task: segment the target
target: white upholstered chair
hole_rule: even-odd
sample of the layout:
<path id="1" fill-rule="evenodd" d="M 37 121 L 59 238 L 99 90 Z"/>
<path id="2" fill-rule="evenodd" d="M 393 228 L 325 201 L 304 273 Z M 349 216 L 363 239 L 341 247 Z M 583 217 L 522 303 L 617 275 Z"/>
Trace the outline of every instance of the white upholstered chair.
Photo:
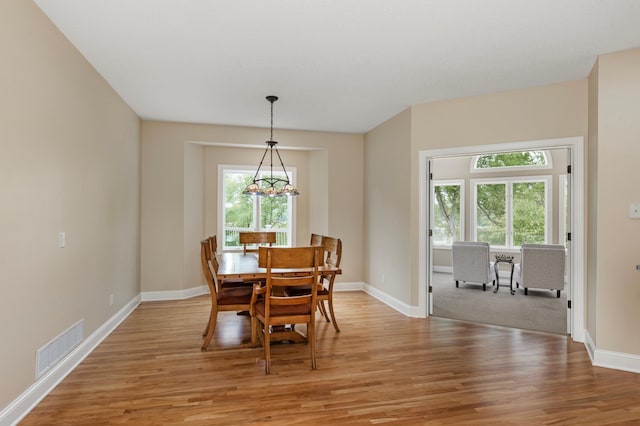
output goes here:
<path id="1" fill-rule="evenodd" d="M 514 266 L 514 270 L 513 279 L 516 283 L 516 287 L 523 286 L 525 295 L 528 295 L 528 288 L 545 289 L 556 290 L 558 299 L 565 284 L 565 260 L 566 254 L 564 245 L 526 244 L 522 244 L 521 249 L 521 259 L 520 263 Z"/>
<path id="2" fill-rule="evenodd" d="M 483 291 L 486 291 L 486 285 L 491 282 L 495 286 L 496 277 L 494 268 L 489 256 L 489 244 L 485 242 L 475 242 L 457 241 L 452 243 L 452 254 L 453 276 L 457 287 L 459 287 L 459 281 L 482 284 Z"/>

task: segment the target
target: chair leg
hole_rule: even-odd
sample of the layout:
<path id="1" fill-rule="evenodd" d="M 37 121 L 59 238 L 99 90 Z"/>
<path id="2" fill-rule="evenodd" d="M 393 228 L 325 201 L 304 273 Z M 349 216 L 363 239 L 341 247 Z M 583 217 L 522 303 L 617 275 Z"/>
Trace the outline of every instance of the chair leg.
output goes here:
<path id="1" fill-rule="evenodd" d="M 316 321 L 312 321 L 307 324 L 307 339 L 310 343 L 311 358 L 312 368 L 314 371 L 317 367 L 316 364 L 315 341 L 315 326 L 314 322 Z"/>
<path id="2" fill-rule="evenodd" d="M 486 291 L 486 283 L 484 283 L 482 284 L 483 290 L 484 291 Z"/>
<path id="3" fill-rule="evenodd" d="M 264 328 L 264 341 L 263 343 L 265 355 L 265 374 L 269 375 L 270 373 L 270 366 L 271 362 L 270 351 L 270 339 L 271 341 L 269 328 L 265 323 Z"/>
<path id="4" fill-rule="evenodd" d="M 557 290 L 557 298 L 560 298 L 560 295 L 561 291 L 559 290 Z"/>
<path id="5" fill-rule="evenodd" d="M 203 345 L 201 346 L 201 350 L 204 351 L 206 350 L 213 336 L 215 330 L 217 318 L 217 312 L 211 312 L 210 317 L 209 323 L 207 327 L 207 333 L 204 339 Z"/>
<path id="6" fill-rule="evenodd" d="M 528 288 L 524 288 L 524 292 L 525 296 L 528 295 Z"/>
<path id="7" fill-rule="evenodd" d="M 336 332 L 340 332 L 340 330 L 337 323 L 334 312 L 332 297 L 332 293 L 329 297 L 328 301 L 329 309 L 334 328 L 335 328 Z"/>
<path id="8" fill-rule="evenodd" d="M 207 324 L 202 334 L 203 339 L 207 334 L 210 326 L 211 318 L 212 313 L 210 311 L 210 315 L 209 318 L 207 322 Z"/>
<path id="9" fill-rule="evenodd" d="M 258 320 L 256 319 L 255 315 L 252 315 L 251 318 L 250 322 L 251 326 L 251 336 L 250 340 L 252 348 L 257 346 L 257 324 Z"/>
<path id="10" fill-rule="evenodd" d="M 459 286 L 459 281 L 457 280 L 455 281 L 456 287 L 457 289 Z"/>
<path id="11" fill-rule="evenodd" d="M 330 319 L 328 314 L 323 300 L 318 300 L 318 302 L 317 303 L 322 315 L 324 316 L 327 322 L 330 322 Z"/>

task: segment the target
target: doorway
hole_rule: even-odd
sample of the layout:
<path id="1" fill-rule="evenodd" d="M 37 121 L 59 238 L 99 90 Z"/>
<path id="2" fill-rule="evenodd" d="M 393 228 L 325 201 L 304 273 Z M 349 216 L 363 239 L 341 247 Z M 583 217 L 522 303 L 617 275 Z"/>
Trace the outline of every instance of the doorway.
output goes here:
<path id="1" fill-rule="evenodd" d="M 420 153 L 421 196 L 420 203 L 420 282 L 426 284 L 420 288 L 421 305 L 424 300 L 425 316 L 434 314 L 434 285 L 437 279 L 443 277 L 436 275 L 442 271 L 442 250 L 433 244 L 433 234 L 430 238 L 428 233 L 432 227 L 433 215 L 431 210 L 433 190 L 431 176 L 437 179 L 437 163 L 457 158 L 465 158 L 468 164 L 472 157 L 486 154 L 535 150 L 550 150 L 556 153 L 565 152 L 567 169 L 570 165 L 570 173 L 566 173 L 566 178 L 556 169 L 553 184 L 553 198 L 554 210 L 552 236 L 548 240 L 566 245 L 568 254 L 567 258 L 566 319 L 566 330 L 576 341 L 584 340 L 584 321 L 582 317 L 584 310 L 583 267 L 582 269 L 584 248 L 581 233 L 571 232 L 575 229 L 583 229 L 584 220 L 579 212 L 583 212 L 584 158 L 583 137 L 519 142 L 481 146 L 424 151 Z M 465 229 L 463 239 L 472 240 L 471 236 L 475 235 L 471 229 Z M 566 212 L 567 221 L 559 220 L 561 208 Z M 467 208 L 465 214 L 465 223 L 469 223 L 471 214 Z M 440 176 L 451 180 L 451 175 L 444 174 Z M 560 207 L 562 200 L 566 200 L 566 207 Z M 523 295 L 517 294 L 509 297 L 526 297 Z M 470 200 L 470 196 L 465 196 L 465 200 Z"/>

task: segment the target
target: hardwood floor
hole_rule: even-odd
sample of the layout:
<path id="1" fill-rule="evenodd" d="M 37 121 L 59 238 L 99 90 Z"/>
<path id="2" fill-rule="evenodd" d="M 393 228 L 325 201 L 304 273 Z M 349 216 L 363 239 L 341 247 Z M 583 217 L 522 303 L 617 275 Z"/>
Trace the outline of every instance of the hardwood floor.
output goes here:
<path id="1" fill-rule="evenodd" d="M 319 370 L 311 371 L 307 346 L 300 344 L 273 345 L 271 376 L 264 376 L 263 349 L 241 348 L 239 342 L 250 335 L 249 318 L 228 311 L 221 315 L 208 352 L 200 352 L 201 335 L 209 314 L 208 296 L 181 301 L 144 303 L 20 423 L 26 425 L 79 424 L 112 424 L 153 425 L 325 424 L 469 425 L 576 424 L 585 425 L 640 424 L 640 375 L 591 366 L 585 347 L 565 337 L 436 318 L 424 319 L 408 318 L 362 292 L 342 292 L 335 295 L 336 313 L 342 332 L 336 333 L 332 325 L 318 318 L 317 361 Z"/>

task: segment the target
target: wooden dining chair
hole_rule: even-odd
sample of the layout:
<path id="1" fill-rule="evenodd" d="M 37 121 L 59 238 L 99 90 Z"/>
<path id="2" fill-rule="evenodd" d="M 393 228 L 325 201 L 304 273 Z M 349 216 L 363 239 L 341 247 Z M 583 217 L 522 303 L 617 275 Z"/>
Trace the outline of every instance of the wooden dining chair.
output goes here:
<path id="1" fill-rule="evenodd" d="M 209 319 L 203 335 L 202 351 L 206 350 L 213 336 L 216 326 L 218 312 L 223 311 L 249 311 L 253 288 L 250 286 L 227 287 L 219 285 L 217 276 L 218 264 L 216 256 L 210 257 L 210 243 L 208 239 L 201 241 L 201 266 L 209 288 L 211 299 L 211 309 Z"/>
<path id="2" fill-rule="evenodd" d="M 245 254 L 248 252 L 256 252 L 259 250 L 256 248 L 248 249 L 247 246 L 250 245 L 254 245 L 267 244 L 271 247 L 276 241 L 276 232 L 268 231 L 264 232 L 239 232 L 239 241 L 243 246 L 243 253 Z"/>
<path id="3" fill-rule="evenodd" d="M 216 236 L 214 235 L 204 240 L 208 243 L 207 261 L 212 269 L 212 274 L 217 274 L 218 267 L 213 267 L 214 259 L 217 266 L 217 260 L 216 256 L 217 248 Z M 218 278 L 217 282 L 218 286 L 223 287 L 230 287 L 247 286 L 251 287 L 256 280 L 245 281 L 242 279 L 234 278 L 236 279 L 225 279 L 223 280 Z"/>
<path id="4" fill-rule="evenodd" d="M 255 283 L 251 304 L 251 342 L 256 345 L 258 338 L 264 348 L 265 360 L 265 373 L 270 375 L 271 359 L 271 342 L 273 327 L 300 324 L 304 323 L 307 327 L 306 340 L 310 349 L 312 369 L 316 369 L 315 338 L 315 316 L 317 300 L 317 284 L 319 277 L 318 268 L 321 262 L 323 248 L 318 245 L 308 247 L 280 248 L 268 248 L 261 251 L 265 254 L 267 279 L 264 286 Z M 300 286 L 310 286 L 311 290 L 308 294 L 297 296 L 288 296 L 287 289 Z M 294 276 L 278 276 L 279 269 L 290 269 L 297 270 Z"/>
<path id="5" fill-rule="evenodd" d="M 207 239 L 209 243 L 210 253 L 210 257 L 215 257 L 217 254 L 217 237 L 215 234 L 210 236 Z"/>
<path id="6" fill-rule="evenodd" d="M 312 233 L 311 236 L 310 241 L 310 245 L 314 246 L 317 245 L 323 245 L 324 236 L 319 234 Z"/>
<path id="7" fill-rule="evenodd" d="M 327 301 L 332 324 L 337 332 L 340 332 L 335 316 L 333 304 L 333 295 L 334 283 L 336 274 L 322 274 L 319 281 L 321 285 L 318 291 L 318 306 L 328 323 L 330 321 L 324 302 Z M 342 252 L 342 243 L 340 239 L 326 236 L 323 239 L 323 244 L 326 257 L 324 263 L 338 268 L 340 267 Z"/>

